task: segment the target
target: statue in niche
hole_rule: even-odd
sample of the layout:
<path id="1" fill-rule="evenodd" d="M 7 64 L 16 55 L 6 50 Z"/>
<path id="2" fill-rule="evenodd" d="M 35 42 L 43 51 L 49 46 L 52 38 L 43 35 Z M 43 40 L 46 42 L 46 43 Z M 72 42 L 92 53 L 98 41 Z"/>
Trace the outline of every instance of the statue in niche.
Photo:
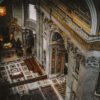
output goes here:
<path id="1" fill-rule="evenodd" d="M 22 26 L 18 25 L 18 21 L 17 18 L 12 18 L 9 24 L 9 33 L 10 39 L 11 41 L 13 36 L 15 38 L 16 37 L 15 34 L 16 32 L 17 34 L 22 31 L 21 27 Z"/>

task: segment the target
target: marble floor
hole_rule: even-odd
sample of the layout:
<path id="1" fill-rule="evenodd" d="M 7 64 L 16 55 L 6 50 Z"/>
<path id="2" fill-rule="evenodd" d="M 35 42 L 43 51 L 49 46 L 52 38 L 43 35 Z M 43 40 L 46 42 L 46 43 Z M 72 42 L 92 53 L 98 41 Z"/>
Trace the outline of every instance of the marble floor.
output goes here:
<path id="1" fill-rule="evenodd" d="M 1 77 L 5 83 L 6 82 L 7 82 L 11 84 L 11 83 L 15 83 L 21 81 L 31 79 L 38 77 L 39 77 L 39 74 L 37 73 L 32 72 L 34 71 L 29 70 L 27 66 L 23 60 L 20 59 L 12 62 L 7 62 L 3 64 L 0 65 L 0 68 L 1 72 L 0 70 Z M 47 80 L 44 81 L 36 82 L 23 85 L 22 85 L 12 88 L 13 92 L 13 93 L 17 93 L 28 92 L 28 90 L 32 90 L 38 88 L 40 84 L 41 86 L 43 84 L 44 86 L 46 82 L 47 85 Z"/>
<path id="2" fill-rule="evenodd" d="M 25 95 L 29 95 L 26 97 L 30 96 L 29 97 L 31 98 L 27 100 L 50 100 L 51 100 L 50 98 L 51 96 L 52 100 L 61 100 L 62 99 L 59 99 L 57 92 L 53 86 L 53 82 L 49 79 L 43 79 L 45 80 L 38 81 L 31 83 L 20 85 L 16 86 L 11 88 L 9 94 L 5 100 L 7 99 L 8 100 L 9 96 L 11 96 L 10 99 L 11 100 L 11 97 L 14 100 L 14 98 L 18 98 L 16 96 L 17 94 L 20 95 L 20 98 L 25 98 Z M 29 69 L 25 63 L 23 59 L 18 59 L 13 61 L 2 63 L 0 65 L 0 79 L 2 83 L 3 84 L 7 83 L 7 82 L 11 84 L 14 83 L 19 82 L 25 80 L 32 79 L 38 77 L 39 77 L 39 73 L 34 72 L 30 70 Z M 30 97 L 31 93 L 32 94 L 35 94 L 32 96 Z M 21 99 L 15 99 L 18 100 L 23 100 Z M 28 99 L 24 99 L 26 100 Z M 41 99 L 40 98 L 41 96 Z"/>
<path id="3" fill-rule="evenodd" d="M 64 100 L 65 99 L 66 89 L 66 76 L 61 76 L 59 77 L 58 77 L 54 79 L 52 79 L 52 81 L 54 85 L 54 86 L 57 91 L 61 96 Z"/>

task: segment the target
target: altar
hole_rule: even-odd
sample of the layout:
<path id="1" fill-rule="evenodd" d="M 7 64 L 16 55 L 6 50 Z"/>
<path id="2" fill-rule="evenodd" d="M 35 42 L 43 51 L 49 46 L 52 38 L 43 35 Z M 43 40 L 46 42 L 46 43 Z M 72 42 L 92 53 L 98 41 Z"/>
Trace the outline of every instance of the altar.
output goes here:
<path id="1" fill-rule="evenodd" d="M 6 62 L 5 60 L 7 59 L 8 62 L 9 59 L 9 61 L 13 60 L 14 57 L 15 59 L 16 53 L 16 49 L 14 48 L 13 47 L 11 43 L 4 43 L 2 49 L 0 53 L 1 59 L 1 60 Z M 12 57 L 13 57 L 13 58 L 12 59 Z"/>

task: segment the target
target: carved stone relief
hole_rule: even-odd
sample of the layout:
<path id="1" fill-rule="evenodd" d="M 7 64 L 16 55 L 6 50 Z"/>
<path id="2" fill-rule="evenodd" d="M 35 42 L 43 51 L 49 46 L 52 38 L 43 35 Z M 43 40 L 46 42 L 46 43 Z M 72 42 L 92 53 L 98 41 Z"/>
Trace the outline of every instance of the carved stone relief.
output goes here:
<path id="1" fill-rule="evenodd" d="M 83 53 L 82 55 L 82 52 L 77 48 L 79 47 L 76 47 L 69 39 L 67 42 L 67 49 L 69 53 L 71 51 L 74 55 L 75 58 L 73 59 L 75 59 L 80 63 L 84 65 L 85 65 L 85 57 Z"/>
<path id="2" fill-rule="evenodd" d="M 95 68 L 100 68 L 100 57 L 98 58 L 94 57 L 96 56 L 90 56 L 92 57 L 88 57 L 86 60 L 86 67 L 87 67 L 90 68 L 88 67 Z"/>

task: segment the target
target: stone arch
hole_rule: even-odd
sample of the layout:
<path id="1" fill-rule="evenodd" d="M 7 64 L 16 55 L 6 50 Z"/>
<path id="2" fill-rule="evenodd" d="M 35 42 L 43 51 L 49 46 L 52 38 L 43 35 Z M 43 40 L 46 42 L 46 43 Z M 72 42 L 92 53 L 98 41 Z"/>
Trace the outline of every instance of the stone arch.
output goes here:
<path id="1" fill-rule="evenodd" d="M 65 35 L 59 30 L 54 30 L 56 31 L 51 32 L 50 38 L 50 42 L 52 42 L 52 39 L 55 33 L 57 33 L 61 36 L 64 41 L 64 45 L 66 41 Z"/>
<path id="2" fill-rule="evenodd" d="M 96 35 L 96 34 L 98 30 L 98 19 L 97 21 L 98 18 L 97 11 L 94 3 L 93 0 L 85 0 L 88 6 L 90 11 L 92 24 L 91 27 L 91 35 Z"/>

